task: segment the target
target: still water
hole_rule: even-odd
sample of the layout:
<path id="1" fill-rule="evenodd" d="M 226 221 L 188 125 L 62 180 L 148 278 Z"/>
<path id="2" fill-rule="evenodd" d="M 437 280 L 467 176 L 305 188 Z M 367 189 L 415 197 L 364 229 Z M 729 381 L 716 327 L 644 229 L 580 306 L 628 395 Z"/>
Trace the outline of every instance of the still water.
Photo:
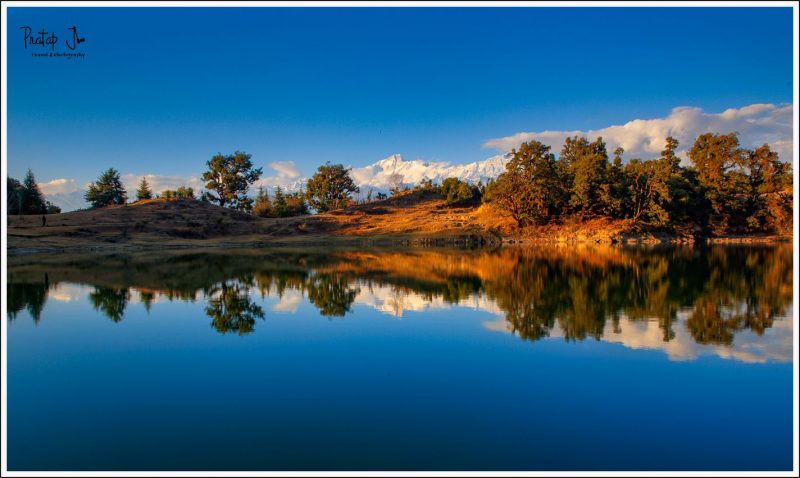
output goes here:
<path id="1" fill-rule="evenodd" d="M 639 248 L 593 247 L 504 248 L 499 250 L 242 250 L 94 256 L 11 257 L 8 273 L 8 465 L 11 470 L 788 470 L 792 467 L 792 248 L 783 245 Z"/>

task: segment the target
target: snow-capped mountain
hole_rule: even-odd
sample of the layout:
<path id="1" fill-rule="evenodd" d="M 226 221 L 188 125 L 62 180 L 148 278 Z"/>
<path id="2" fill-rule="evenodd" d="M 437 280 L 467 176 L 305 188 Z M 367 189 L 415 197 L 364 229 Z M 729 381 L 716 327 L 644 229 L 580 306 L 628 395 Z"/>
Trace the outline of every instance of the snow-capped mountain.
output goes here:
<path id="1" fill-rule="evenodd" d="M 308 178 L 300 177 L 299 178 L 291 180 L 280 178 L 266 178 L 250 188 L 248 195 L 255 197 L 260 187 L 271 196 L 274 194 L 276 188 L 280 187 L 283 193 L 291 193 L 303 191 L 305 190 Z"/>
<path id="2" fill-rule="evenodd" d="M 356 184 L 361 190 L 360 196 L 364 196 L 368 190 L 387 193 L 391 187 L 390 183 L 395 175 L 401 184 L 412 186 L 417 185 L 423 180 L 430 180 L 434 183 L 440 183 L 448 177 L 454 177 L 472 184 L 485 183 L 505 171 L 505 166 L 510 158 L 510 154 L 493 156 L 485 160 L 464 164 L 452 164 L 448 162 L 437 162 L 418 160 L 405 161 L 400 154 L 395 154 L 365 167 L 355 167 L 351 168 L 351 174 Z M 278 178 L 266 178 L 261 181 L 261 185 L 268 194 L 274 194 L 275 187 L 280 186 L 284 192 L 304 191 L 308 177 L 300 177 L 289 181 Z M 258 187 L 251 188 L 251 195 L 255 195 Z"/>
<path id="3" fill-rule="evenodd" d="M 369 191 L 388 193 L 393 174 L 401 185 L 415 186 L 426 179 L 438 184 L 448 177 L 454 177 L 473 184 L 480 182 L 486 183 L 490 179 L 496 177 L 505 170 L 505 166 L 510 158 L 509 154 L 493 156 L 485 160 L 464 164 L 457 164 L 418 160 L 404 160 L 400 154 L 395 154 L 368 166 L 352 168 L 351 175 L 362 191 L 357 196 L 361 198 L 365 197 Z M 305 190 L 308 177 L 285 177 L 277 175 L 264 178 L 250 188 L 249 195 L 255 197 L 260 185 L 270 196 L 274 196 L 275 187 L 280 186 L 285 194 Z M 198 196 L 202 190 L 202 182 L 197 176 L 185 177 L 165 177 L 153 175 L 146 175 L 154 191 L 186 185 L 192 186 Z M 61 207 L 64 212 L 89 207 L 83 197 L 85 188 L 74 190 L 47 194 L 46 198 Z M 125 187 L 132 198 L 141 177 L 129 174 L 125 176 Z"/>
<path id="4" fill-rule="evenodd" d="M 454 177 L 473 184 L 480 182 L 486 183 L 490 178 L 496 177 L 505 170 L 505 165 L 510 158 L 509 154 L 495 156 L 482 161 L 465 164 L 453 164 L 446 162 L 435 162 L 419 160 L 405 161 L 399 153 L 365 167 L 352 169 L 351 173 L 358 187 L 371 187 L 375 189 L 389 189 L 390 177 L 395 174 L 400 175 L 402 184 L 415 185 L 426 179 L 438 183 L 449 177 Z"/>

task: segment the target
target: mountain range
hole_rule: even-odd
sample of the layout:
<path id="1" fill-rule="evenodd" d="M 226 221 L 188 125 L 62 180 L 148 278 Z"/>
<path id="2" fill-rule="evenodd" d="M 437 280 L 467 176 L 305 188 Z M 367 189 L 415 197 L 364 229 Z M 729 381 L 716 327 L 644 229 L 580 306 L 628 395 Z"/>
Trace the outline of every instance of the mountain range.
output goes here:
<path id="1" fill-rule="evenodd" d="M 445 178 L 454 177 L 472 184 L 485 183 L 490 179 L 496 177 L 505 170 L 505 165 L 510 158 L 510 154 L 499 155 L 480 161 L 464 164 L 457 164 L 419 160 L 404 160 L 400 154 L 395 154 L 364 167 L 352 167 L 351 174 L 355 183 L 360 189 L 359 197 L 365 197 L 370 189 L 375 195 L 379 192 L 388 193 L 393 180 L 403 185 L 414 186 L 425 180 L 430 180 L 434 183 L 441 183 Z M 88 207 L 83 197 L 84 190 L 64 192 L 47 195 L 47 199 L 60 207 L 65 212 Z M 297 177 L 297 178 L 277 180 L 273 177 L 262 181 L 261 185 L 268 193 L 273 194 L 276 187 L 280 186 L 286 193 L 304 190 L 308 177 Z M 250 195 L 255 195 L 257 187 L 250 190 Z M 133 195 L 133 190 L 129 190 L 129 195 Z"/>

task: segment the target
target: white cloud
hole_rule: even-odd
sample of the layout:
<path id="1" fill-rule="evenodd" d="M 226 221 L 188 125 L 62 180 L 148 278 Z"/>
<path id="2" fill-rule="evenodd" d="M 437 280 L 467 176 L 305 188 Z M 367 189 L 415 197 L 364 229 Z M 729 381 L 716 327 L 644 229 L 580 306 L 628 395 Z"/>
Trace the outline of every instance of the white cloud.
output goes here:
<path id="1" fill-rule="evenodd" d="M 301 177 L 301 173 L 293 161 L 276 161 L 268 164 L 268 167 L 276 173 L 262 178 L 255 184 L 255 190 L 259 187 L 265 188 L 268 192 L 279 186 L 286 191 L 296 191 L 303 188 L 306 182 L 305 178 Z"/>
<path id="2" fill-rule="evenodd" d="M 792 313 L 790 309 L 785 316 L 776 319 L 773 326 L 765 331 L 762 337 L 749 330 L 737 331 L 733 343 L 729 345 L 701 344 L 694 339 L 685 325 L 688 315 L 687 311 L 679 313 L 679 320 L 672 327 L 675 337 L 667 342 L 663 342 L 663 331 L 656 320 L 642 321 L 633 321 L 622 317 L 619 333 L 614 332 L 611 324 L 607 322 L 604 334 L 604 340 L 619 343 L 629 348 L 663 350 L 671 360 L 678 361 L 693 360 L 703 354 L 713 354 L 723 358 L 752 363 L 779 362 L 791 362 L 793 356 L 792 345 L 793 328 Z"/>
<path id="3" fill-rule="evenodd" d="M 303 300 L 303 296 L 300 291 L 288 289 L 289 290 L 284 290 L 283 295 L 279 298 L 279 302 L 270 307 L 272 311 L 280 313 L 296 313 Z M 276 291 L 274 295 L 278 295 Z"/>
<path id="4" fill-rule="evenodd" d="M 663 351 L 671 361 L 692 361 L 703 355 L 715 355 L 721 358 L 751 363 L 782 362 L 791 362 L 793 357 L 792 339 L 793 331 L 792 311 L 790 308 L 785 315 L 776 319 L 773 326 L 766 330 L 761 337 L 749 330 L 737 331 L 733 343 L 729 345 L 701 344 L 694 339 L 686 326 L 689 310 L 680 311 L 677 322 L 672 324 L 673 338 L 666 342 L 663 339 L 664 332 L 656 318 L 649 320 L 632 320 L 624 316 L 620 318 L 619 330 L 615 330 L 613 323 L 608 320 L 603 331 L 602 340 L 611 343 L 617 343 L 629 348 L 638 350 L 646 349 Z M 501 315 L 499 319 L 482 323 L 485 329 L 497 332 L 513 333 L 512 327 Z M 563 326 L 559 320 L 557 327 L 550 329 L 549 338 L 563 340 L 564 334 Z"/>
<path id="5" fill-rule="evenodd" d="M 277 176 L 286 178 L 292 180 L 297 178 L 301 176 L 299 169 L 295 165 L 294 161 L 279 161 L 277 162 L 273 162 L 269 164 L 269 167 L 277 172 Z"/>
<path id="6" fill-rule="evenodd" d="M 366 282 L 359 282 L 360 288 L 354 300 L 354 304 L 359 304 L 398 318 L 402 318 L 405 312 L 420 312 L 449 309 L 456 310 L 460 308 L 465 308 L 487 312 L 503 318 L 503 313 L 497 305 L 483 294 L 472 294 L 455 303 L 447 301 L 440 297 L 429 297 L 419 293 L 389 286 L 370 284 Z"/>
<path id="7" fill-rule="evenodd" d="M 70 283 L 58 283 L 50 288 L 48 295 L 48 299 L 50 299 L 61 302 L 75 302 L 86 296 L 88 287 L 82 285 Z"/>
<path id="8" fill-rule="evenodd" d="M 73 192 L 79 190 L 79 185 L 75 179 L 58 178 L 44 183 L 40 183 L 39 186 L 42 193 L 46 196 L 54 194 L 64 194 Z"/>
<path id="9" fill-rule="evenodd" d="M 537 140 L 551 147 L 553 152 L 558 154 L 566 137 L 576 135 L 594 138 L 601 135 L 606 142 L 609 152 L 620 146 L 626 150 L 625 158 L 639 157 L 645 159 L 657 157 L 663 148 L 667 136 L 673 136 L 680 141 L 680 154 L 685 157 L 685 152 L 690 149 L 696 137 L 705 132 L 718 133 L 738 132 L 741 145 L 745 147 L 754 147 L 766 143 L 777 152 L 783 161 L 790 161 L 792 157 L 792 105 L 778 106 L 771 104 L 753 104 L 739 109 L 731 108 L 719 113 L 707 113 L 697 107 L 675 107 L 667 117 L 652 119 L 635 119 L 624 124 L 586 131 L 559 131 L 521 132 L 514 135 L 490 140 L 484 143 L 484 147 L 507 151 L 517 147 L 524 141 Z"/>

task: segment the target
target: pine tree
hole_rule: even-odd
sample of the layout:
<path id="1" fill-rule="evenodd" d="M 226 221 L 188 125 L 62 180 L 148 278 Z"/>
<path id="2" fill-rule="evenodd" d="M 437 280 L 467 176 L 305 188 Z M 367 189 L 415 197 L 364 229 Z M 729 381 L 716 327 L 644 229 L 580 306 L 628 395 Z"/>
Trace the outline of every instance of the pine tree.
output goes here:
<path id="1" fill-rule="evenodd" d="M 286 198 L 287 207 L 289 216 L 294 216 L 310 214 L 308 208 L 305 198 L 305 194 L 302 192 L 294 192 L 296 193 L 289 194 Z"/>
<path id="2" fill-rule="evenodd" d="M 560 154 L 559 159 L 564 161 L 568 166 L 571 196 L 568 203 L 582 214 L 586 213 L 595 212 L 600 209 L 603 205 L 600 199 L 601 185 L 606 182 L 605 174 L 608 166 L 608 160 L 605 142 L 599 137 L 591 143 L 584 137 L 567 138 Z"/>
<path id="3" fill-rule="evenodd" d="M 7 213 L 10 215 L 17 215 L 22 214 L 22 203 L 24 187 L 18 180 L 8 177 L 7 180 Z"/>
<path id="4" fill-rule="evenodd" d="M 22 214 L 46 214 L 46 206 L 44 198 L 36 182 L 32 172 L 29 168 L 23 183 L 22 196 Z"/>
<path id="5" fill-rule="evenodd" d="M 145 177 L 143 177 L 137 190 L 137 201 L 152 199 L 152 192 L 148 183 Z"/>
<path id="6" fill-rule="evenodd" d="M 605 176 L 606 181 L 600 186 L 599 198 L 603 206 L 603 212 L 610 216 L 619 218 L 624 217 L 629 207 L 629 203 L 627 195 L 628 191 L 628 186 L 622 164 L 622 156 L 625 150 L 621 147 L 615 148 L 613 162 L 608 164 Z"/>
<path id="7" fill-rule="evenodd" d="M 286 200 L 283 193 L 282 189 L 280 187 L 276 187 L 274 192 L 273 207 L 275 214 L 279 217 L 283 217 L 287 216 L 288 210 Z"/>
<path id="8" fill-rule="evenodd" d="M 259 187 L 258 193 L 255 200 L 252 211 L 253 215 L 260 217 L 274 217 L 273 209 L 268 194 L 264 191 L 263 187 Z"/>
<path id="9" fill-rule="evenodd" d="M 110 168 L 100 175 L 96 182 L 91 183 L 84 197 L 91 204 L 93 208 L 105 207 L 111 205 L 119 205 L 124 204 L 127 200 L 127 194 L 122 185 L 119 173 L 113 168 Z"/>

